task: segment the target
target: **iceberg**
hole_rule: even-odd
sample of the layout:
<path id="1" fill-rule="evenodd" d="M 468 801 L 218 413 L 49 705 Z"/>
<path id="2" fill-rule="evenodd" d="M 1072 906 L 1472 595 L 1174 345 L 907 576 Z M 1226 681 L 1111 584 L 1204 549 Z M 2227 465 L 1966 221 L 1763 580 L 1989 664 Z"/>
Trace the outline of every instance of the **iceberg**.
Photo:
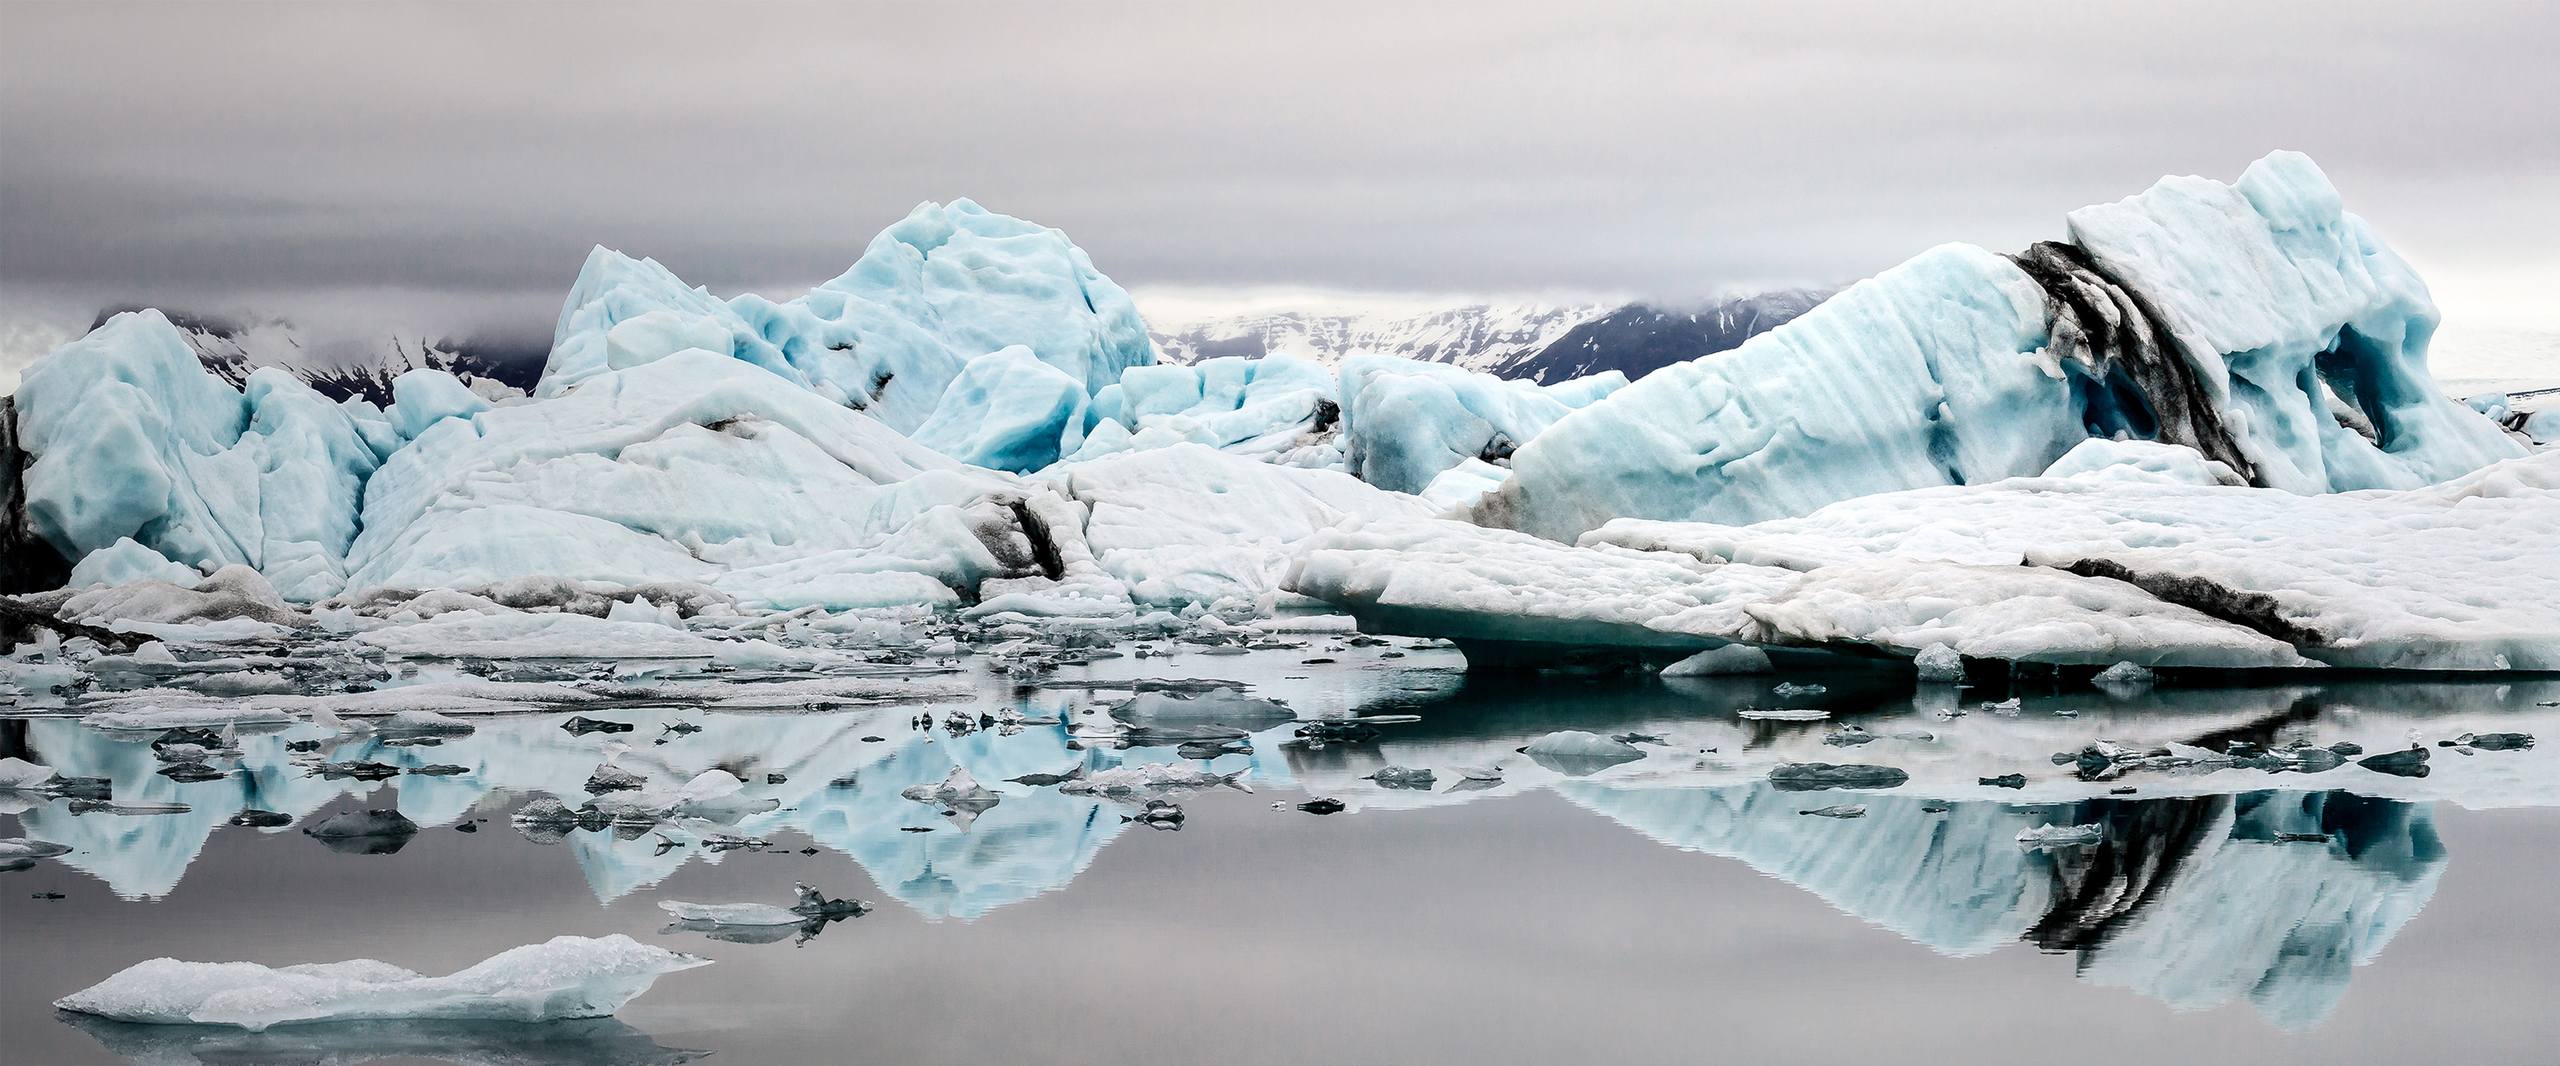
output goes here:
<path id="1" fill-rule="evenodd" d="M 709 960 L 656 948 L 616 933 L 602 938 L 560 936 L 541 944 L 513 948 L 451 975 L 430 977 L 372 959 L 273 968 L 248 962 L 201 963 L 162 958 L 139 963 L 54 1003 L 58 1009 L 126 1022 L 231 1026 L 256 1032 L 278 1025 L 396 1019 L 522 1021 L 608 1017 L 663 975 L 708 964 Z"/>
<path id="2" fill-rule="evenodd" d="M 2008 258 L 1968 245 L 1943 245 L 1844 291 L 1799 318 L 1715 357 L 1669 367 L 1568 415 L 1519 449 L 1510 481 L 1476 507 L 1478 519 L 1563 541 L 1622 517 L 1742 524 L 1803 514 L 1854 496 L 2039 474 L 2087 438 L 2136 439 L 2183 445 L 2254 484 L 2303 493 L 2420 486 L 2524 453 L 2491 422 L 2443 395 L 2425 373 L 2425 349 L 2438 317 L 2417 275 L 2356 215 L 2307 156 L 2279 151 L 2253 164 L 2236 184 L 2173 177 L 2130 199 L 2069 213 L 2069 243 L 2048 243 Z"/>
<path id="3" fill-rule="evenodd" d="M 684 284 L 662 265 L 599 248 L 591 254 L 566 302 L 536 396 L 557 397 L 608 371 L 635 367 L 680 351 L 703 350 L 756 366 L 841 406 L 869 412 L 898 432 L 913 431 L 935 411 L 943 392 L 974 358 L 1017 345 L 1092 392 L 1116 381 L 1124 368 L 1154 363 L 1154 349 L 1127 294 L 1094 268 L 1087 254 L 1056 230 L 997 213 L 966 199 L 919 205 L 907 218 L 878 234 L 849 271 L 781 304 L 752 294 L 725 302 Z"/>
<path id="4" fill-rule="evenodd" d="M 1940 644 L 1966 658 L 2098 667 L 2298 668 L 2324 665 L 2379 669 L 2506 671 L 2560 669 L 2560 488 L 2560 454 L 2504 461 L 2438 486 L 2316 495 L 2160 479 L 2026 478 L 1856 497 L 1799 517 L 1747 525 L 1617 520 L 1569 545 L 1447 520 L 1332 529 L 1306 541 L 1283 586 L 1341 607 L 1371 629 L 1468 641 L 1690 652 L 1729 643 L 1914 658 Z"/>

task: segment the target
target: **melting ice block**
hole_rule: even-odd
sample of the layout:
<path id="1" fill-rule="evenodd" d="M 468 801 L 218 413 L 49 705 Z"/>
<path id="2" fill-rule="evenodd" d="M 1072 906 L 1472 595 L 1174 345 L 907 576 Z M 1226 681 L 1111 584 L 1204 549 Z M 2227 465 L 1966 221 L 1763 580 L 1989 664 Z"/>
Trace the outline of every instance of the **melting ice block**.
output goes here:
<path id="1" fill-rule="evenodd" d="M 650 946 L 616 933 L 599 939 L 568 936 L 508 950 L 454 974 L 434 978 L 371 959 L 273 968 L 249 962 L 200 963 L 161 958 L 137 964 L 55 1003 L 59 1009 L 137 1023 L 223 1025 L 258 1031 L 285 1024 L 394 1019 L 541 1021 L 609 1016 L 664 974 L 708 964 L 709 960 Z"/>

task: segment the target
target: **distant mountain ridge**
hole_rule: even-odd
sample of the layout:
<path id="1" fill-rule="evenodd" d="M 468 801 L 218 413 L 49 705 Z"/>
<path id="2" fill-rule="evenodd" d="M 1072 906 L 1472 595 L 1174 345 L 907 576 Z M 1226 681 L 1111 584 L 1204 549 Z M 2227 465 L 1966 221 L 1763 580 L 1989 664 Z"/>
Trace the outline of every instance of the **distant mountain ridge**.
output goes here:
<path id="1" fill-rule="evenodd" d="M 350 343 L 313 345 L 294 323 L 280 319 L 245 321 L 220 316 L 162 309 L 208 370 L 234 386 L 242 386 L 253 371 L 266 367 L 284 369 L 332 400 L 362 398 L 379 406 L 391 404 L 391 380 L 410 369 L 431 368 L 451 373 L 478 392 L 492 399 L 528 392 L 540 374 L 546 352 L 540 347 L 469 342 L 392 333 Z M 92 330 L 117 314 L 140 308 L 113 307 L 101 311 L 91 325 Z"/>
<path id="2" fill-rule="evenodd" d="M 1450 363 L 1484 372 L 1500 362 L 1534 356 L 1577 326 L 1609 312 L 1608 305 L 1477 304 L 1407 310 L 1342 311 L 1317 308 L 1249 312 L 1165 325 L 1150 317 L 1150 334 L 1164 360 L 1185 364 L 1222 356 L 1302 355 L 1330 364 L 1355 351 L 1399 354 L 1420 360 Z"/>
<path id="3" fill-rule="evenodd" d="M 1331 365 L 1352 352 L 1371 352 L 1445 363 L 1499 376 L 1550 383 L 1615 369 L 1637 379 L 1663 366 L 1727 350 L 1814 307 L 1830 294 L 1811 290 L 1784 290 L 1712 300 L 1693 310 L 1669 310 L 1648 304 L 1474 304 L 1395 311 L 1336 311 L 1315 307 L 1161 321 L 1150 317 L 1150 332 L 1164 360 L 1183 364 L 1223 356 L 1301 355 Z"/>
<path id="4" fill-rule="evenodd" d="M 1536 354 L 1505 360 L 1487 369 L 1495 375 L 1549 384 L 1616 369 L 1635 379 L 1672 364 L 1731 349 L 1812 309 L 1830 293 L 1810 290 L 1782 290 L 1714 301 L 1701 309 L 1686 311 L 1663 310 L 1643 303 L 1631 303 L 1580 323 Z"/>

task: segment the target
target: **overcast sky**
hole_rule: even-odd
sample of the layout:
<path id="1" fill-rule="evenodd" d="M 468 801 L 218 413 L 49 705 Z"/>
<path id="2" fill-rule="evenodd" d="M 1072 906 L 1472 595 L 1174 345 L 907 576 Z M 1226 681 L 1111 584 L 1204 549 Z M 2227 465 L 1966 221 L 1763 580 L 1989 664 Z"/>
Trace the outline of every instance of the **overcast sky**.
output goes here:
<path id="1" fill-rule="evenodd" d="M 2365 216 L 2427 273 L 2449 315 L 2549 323 L 2560 276 L 2560 3 L 2245 2 L 1512 4 L 904 3 L 877 5 L 137 4 L 0 2 L 0 324 L 71 320 L 124 301 L 544 338 L 589 244 L 652 256 L 713 291 L 791 293 L 842 270 L 875 231 L 923 200 L 964 196 L 1065 230 L 1140 296 L 1276 286 L 1371 292 L 1676 296 L 1862 277 L 1947 239 L 2006 249 L 2058 233 L 2064 210 L 2134 193 L 2165 172 L 2229 177 L 2273 147 L 2310 151 Z"/>

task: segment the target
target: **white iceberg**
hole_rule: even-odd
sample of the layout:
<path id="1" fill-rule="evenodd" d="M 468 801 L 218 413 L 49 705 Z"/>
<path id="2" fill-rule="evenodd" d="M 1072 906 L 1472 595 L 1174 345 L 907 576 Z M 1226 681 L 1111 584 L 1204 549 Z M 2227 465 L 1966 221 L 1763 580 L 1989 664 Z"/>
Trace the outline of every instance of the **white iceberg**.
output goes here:
<path id="1" fill-rule="evenodd" d="M 222 1025 L 256 1031 L 287 1024 L 388 1019 L 496 1020 L 528 1022 L 609 1016 L 649 987 L 659 975 L 706 965 L 710 960 L 657 948 L 618 934 L 597 938 L 567 936 L 508 950 L 451 975 L 430 977 L 376 960 L 270 967 L 248 962 L 201 963 L 162 958 L 139 963 L 54 1003 L 58 1009 L 136 1023 Z"/>

